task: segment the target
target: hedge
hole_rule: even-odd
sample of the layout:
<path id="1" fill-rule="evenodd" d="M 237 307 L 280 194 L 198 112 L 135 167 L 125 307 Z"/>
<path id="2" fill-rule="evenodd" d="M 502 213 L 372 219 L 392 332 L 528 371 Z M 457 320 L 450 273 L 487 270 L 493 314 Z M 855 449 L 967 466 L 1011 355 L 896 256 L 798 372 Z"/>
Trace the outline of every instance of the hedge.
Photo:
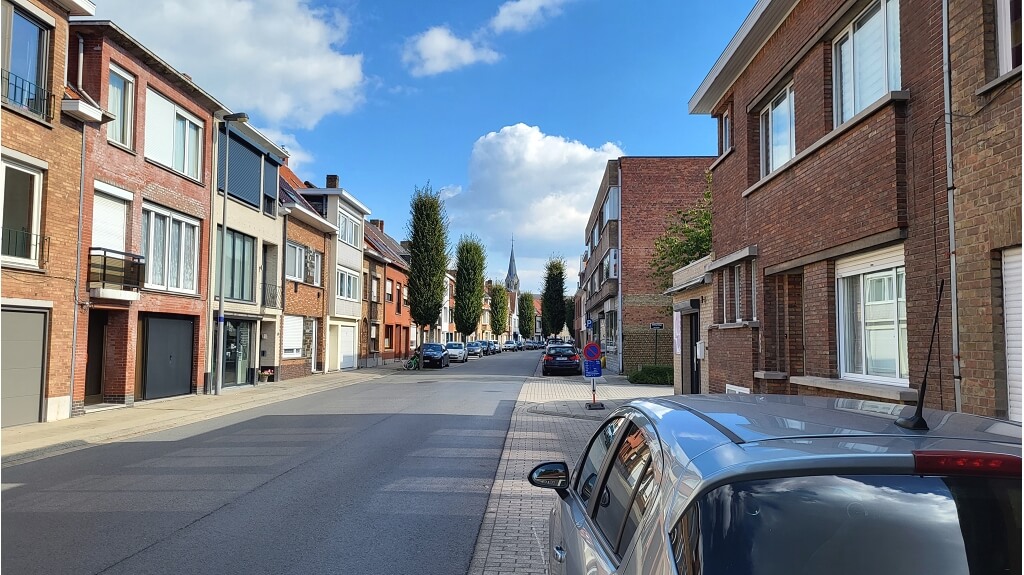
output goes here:
<path id="1" fill-rule="evenodd" d="M 652 366 L 644 366 L 639 369 L 628 376 L 628 382 L 635 384 L 660 385 L 673 385 L 673 366 L 655 365 Z"/>

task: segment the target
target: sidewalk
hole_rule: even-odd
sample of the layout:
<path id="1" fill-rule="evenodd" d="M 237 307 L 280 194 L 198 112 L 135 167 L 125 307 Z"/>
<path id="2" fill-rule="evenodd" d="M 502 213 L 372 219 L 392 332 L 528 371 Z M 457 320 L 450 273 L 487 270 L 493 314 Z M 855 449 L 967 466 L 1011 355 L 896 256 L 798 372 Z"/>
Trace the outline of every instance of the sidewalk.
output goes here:
<path id="1" fill-rule="evenodd" d="M 30 424 L 3 429 L 0 433 L 0 453 L 3 468 L 100 444 L 112 442 L 206 420 L 215 417 L 382 377 L 392 373 L 392 365 L 379 367 L 315 375 L 278 382 L 224 389 L 221 395 L 191 395 L 140 402 L 129 408 L 122 407 L 89 413 L 85 415 L 53 422 Z"/>

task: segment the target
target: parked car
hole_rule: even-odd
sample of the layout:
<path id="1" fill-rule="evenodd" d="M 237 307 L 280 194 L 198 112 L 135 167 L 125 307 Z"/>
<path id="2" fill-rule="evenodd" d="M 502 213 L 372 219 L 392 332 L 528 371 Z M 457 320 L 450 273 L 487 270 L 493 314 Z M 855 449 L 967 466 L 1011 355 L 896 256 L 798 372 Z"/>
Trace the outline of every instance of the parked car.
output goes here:
<path id="1" fill-rule="evenodd" d="M 500 353 L 503 351 L 502 350 L 501 346 L 498 341 L 494 340 L 491 340 L 491 345 L 493 353 Z"/>
<path id="2" fill-rule="evenodd" d="M 542 374 L 546 376 L 559 372 L 569 373 L 575 375 L 582 375 L 582 365 L 580 359 L 579 353 L 574 346 L 563 344 L 558 345 L 549 345 L 542 359 Z"/>
<path id="3" fill-rule="evenodd" d="M 510 351 L 514 352 L 519 351 L 514 341 L 510 340 L 506 340 L 502 345 L 502 351 Z"/>
<path id="4" fill-rule="evenodd" d="M 762 573 L 898 574 L 911 573 L 1021 573 L 1021 423 L 927 409 L 922 413 L 931 430 L 910 430 L 895 424 L 897 417 L 911 415 L 913 407 L 857 399 L 731 394 L 706 396 L 690 395 L 634 401 L 612 412 L 594 436 L 571 476 L 565 462 L 542 463 L 529 474 L 530 483 L 559 492 L 549 524 L 549 573 L 559 575 L 591 573 L 757 574 Z"/>
<path id="5" fill-rule="evenodd" d="M 521 351 L 525 350 L 525 346 L 523 340 L 518 340 L 514 343 L 516 344 L 517 351 Z"/>
<path id="6" fill-rule="evenodd" d="M 450 364 L 450 356 L 448 351 L 445 346 L 439 343 L 425 343 L 423 346 L 423 367 L 427 367 L 434 365 L 439 368 L 448 367 Z"/>
<path id="7" fill-rule="evenodd" d="M 484 353 L 483 346 L 482 342 L 474 341 L 466 344 L 467 357 L 481 357 Z"/>
<path id="8" fill-rule="evenodd" d="M 454 361 L 464 363 L 468 360 L 468 354 L 465 343 L 459 342 L 448 342 L 445 346 L 449 354 L 451 361 Z"/>

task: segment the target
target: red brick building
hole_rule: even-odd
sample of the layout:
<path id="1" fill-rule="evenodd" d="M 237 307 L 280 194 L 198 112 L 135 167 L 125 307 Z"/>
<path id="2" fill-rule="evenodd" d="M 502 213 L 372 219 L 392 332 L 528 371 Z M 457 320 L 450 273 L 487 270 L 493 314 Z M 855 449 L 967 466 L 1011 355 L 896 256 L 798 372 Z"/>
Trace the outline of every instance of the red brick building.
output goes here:
<path id="1" fill-rule="evenodd" d="M 670 365 L 672 361 L 671 334 L 666 330 L 656 338 L 651 322 L 671 326 L 671 299 L 652 277 L 650 267 L 654 251 L 654 240 L 664 233 L 672 215 L 697 203 L 705 188 L 705 173 L 713 158 L 698 157 L 624 157 L 608 161 L 586 229 L 587 258 L 583 274 L 583 321 L 592 320 L 592 329 L 582 331 L 584 341 L 598 341 L 606 355 L 606 369 L 615 373 L 633 372 L 643 365 L 661 364 Z"/>
<path id="2" fill-rule="evenodd" d="M 1021 162 L 1021 0 L 996 0 L 981 3 L 962 0 L 949 1 L 952 120 L 950 137 L 953 145 L 951 180 L 954 208 L 958 334 L 961 363 L 962 411 L 1021 420 Z"/>
<path id="3" fill-rule="evenodd" d="M 392 361 L 407 359 L 411 354 L 411 320 L 408 296 L 408 252 L 400 243 L 384 232 L 384 220 L 370 219 L 368 225 L 364 226 L 365 252 L 372 251 L 385 259 L 386 266 L 382 270 L 383 289 L 382 306 L 380 310 L 380 320 L 381 340 L 380 344 L 381 360 L 385 363 Z"/>
<path id="4" fill-rule="evenodd" d="M 281 345 L 280 373 L 273 375 L 282 380 L 324 372 L 326 363 L 329 304 L 331 300 L 328 293 L 330 265 L 333 255 L 332 248 L 337 240 L 337 227 L 326 220 L 296 191 L 307 187 L 286 165 L 280 168 L 280 201 L 288 211 L 285 227 L 285 253 L 283 291 L 283 314 L 280 341 Z"/>
<path id="5" fill-rule="evenodd" d="M 79 266 L 79 221 L 83 196 L 90 188 L 83 189 L 81 164 L 86 154 L 83 131 L 105 119 L 99 104 L 70 86 L 75 77 L 66 73 L 69 49 L 69 16 L 92 16 L 96 10 L 93 2 L 80 0 L 13 0 L 4 2 L 2 39 L 4 51 L 2 113 L 3 225 L 0 279 L 2 283 L 0 342 L 0 407 L 3 426 L 68 418 L 72 411 L 72 394 L 80 395 L 80 379 L 85 367 L 85 358 L 73 352 L 76 347 L 75 326 L 87 325 L 84 300 L 76 304 L 76 286 L 84 286 L 86 279 L 75 273 Z M 27 53 L 17 62 L 7 62 L 12 43 L 36 54 Z M 70 48 L 77 59 L 78 45 L 76 40 Z"/>
<path id="6" fill-rule="evenodd" d="M 929 374 L 928 405 L 953 410 L 960 401 L 954 381 L 949 234 L 945 170 L 941 3 L 922 0 L 812 1 L 778 0 L 758 3 L 690 101 L 690 113 L 710 114 L 719 120 L 720 156 L 712 165 L 714 196 L 714 316 L 706 347 L 711 392 L 723 392 L 727 383 L 760 392 L 833 396 L 911 402 L 924 375 L 937 305 L 939 317 Z"/>
<path id="7" fill-rule="evenodd" d="M 213 114 L 223 108 L 221 104 L 110 21 L 76 21 L 70 28 L 83 47 L 82 70 L 76 57 L 70 60 L 69 77 L 82 77 L 82 89 L 97 96 L 113 119 L 100 127 L 87 128 L 86 194 L 82 220 L 82 274 L 89 279 L 77 297 L 88 302 L 79 324 L 76 353 L 85 359 L 85 369 L 77 374 L 73 399 L 76 414 L 95 404 L 132 404 L 136 401 L 197 392 L 205 363 L 210 205 Z M 186 140 L 175 137 L 175 122 L 186 126 Z"/>

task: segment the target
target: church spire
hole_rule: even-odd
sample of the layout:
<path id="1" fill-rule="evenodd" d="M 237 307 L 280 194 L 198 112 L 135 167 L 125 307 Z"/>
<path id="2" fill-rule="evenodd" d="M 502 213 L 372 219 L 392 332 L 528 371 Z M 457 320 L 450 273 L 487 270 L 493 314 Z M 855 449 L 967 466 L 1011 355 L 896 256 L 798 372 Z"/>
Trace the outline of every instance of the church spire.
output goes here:
<path id="1" fill-rule="evenodd" d="M 505 279 L 505 286 L 508 291 L 519 291 L 519 279 L 517 274 L 514 256 L 514 233 L 512 239 L 512 249 L 511 249 L 509 266 L 507 275 Z"/>

